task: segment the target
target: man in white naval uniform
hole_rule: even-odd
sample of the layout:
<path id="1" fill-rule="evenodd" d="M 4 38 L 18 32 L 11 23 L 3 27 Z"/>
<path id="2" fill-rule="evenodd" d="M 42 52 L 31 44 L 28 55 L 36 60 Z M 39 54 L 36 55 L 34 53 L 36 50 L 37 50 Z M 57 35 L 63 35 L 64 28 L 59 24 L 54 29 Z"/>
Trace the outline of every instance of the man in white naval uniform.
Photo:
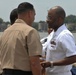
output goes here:
<path id="1" fill-rule="evenodd" d="M 48 44 L 48 48 L 46 56 L 46 61 L 41 62 L 42 67 L 47 69 L 46 70 L 47 75 L 72 75 L 70 69 L 71 71 L 72 65 L 72 63 L 76 62 L 76 51 L 75 42 L 74 38 L 72 34 L 66 27 L 64 23 L 64 20 L 66 16 L 65 12 L 63 8 L 59 6 L 54 6 L 56 7 L 51 8 L 48 12 L 47 20 L 48 26 L 54 29 L 54 33 L 55 32 L 53 37 L 51 41 L 50 40 L 50 44 Z"/>

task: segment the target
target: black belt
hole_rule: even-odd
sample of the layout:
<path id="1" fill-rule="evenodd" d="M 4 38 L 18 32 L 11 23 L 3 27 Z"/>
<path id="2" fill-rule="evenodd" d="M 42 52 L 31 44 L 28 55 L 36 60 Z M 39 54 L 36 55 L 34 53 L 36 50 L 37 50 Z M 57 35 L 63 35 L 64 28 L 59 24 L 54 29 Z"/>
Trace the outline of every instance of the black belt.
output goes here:
<path id="1" fill-rule="evenodd" d="M 24 71 L 20 70 L 8 69 L 3 69 L 3 75 L 7 74 L 16 75 L 32 75 L 32 72 L 30 71 Z"/>
<path id="2" fill-rule="evenodd" d="M 2 75 L 1 73 L 0 75 Z"/>

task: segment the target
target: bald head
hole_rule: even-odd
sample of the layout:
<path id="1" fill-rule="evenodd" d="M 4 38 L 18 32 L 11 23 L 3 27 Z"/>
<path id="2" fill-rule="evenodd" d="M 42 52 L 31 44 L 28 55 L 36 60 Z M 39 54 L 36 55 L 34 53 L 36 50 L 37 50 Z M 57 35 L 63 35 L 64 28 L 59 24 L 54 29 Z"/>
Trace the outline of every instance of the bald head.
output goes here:
<path id="1" fill-rule="evenodd" d="M 56 7 L 51 7 L 53 8 L 49 9 L 54 11 L 56 15 L 64 19 L 66 15 L 66 14 L 63 8 L 59 6 L 54 6 Z"/>
<path id="2" fill-rule="evenodd" d="M 49 29 L 50 28 L 52 28 L 56 31 L 60 26 L 64 24 L 65 16 L 66 16 L 65 12 L 63 8 L 59 6 L 54 6 L 56 7 L 52 7 L 48 12 L 47 21 Z"/>

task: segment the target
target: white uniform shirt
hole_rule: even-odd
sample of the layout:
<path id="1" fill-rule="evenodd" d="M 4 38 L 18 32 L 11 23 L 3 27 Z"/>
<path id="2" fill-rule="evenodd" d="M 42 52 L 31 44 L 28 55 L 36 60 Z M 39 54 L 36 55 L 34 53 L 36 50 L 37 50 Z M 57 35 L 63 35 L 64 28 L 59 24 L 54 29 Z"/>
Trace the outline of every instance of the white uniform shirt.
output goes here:
<path id="1" fill-rule="evenodd" d="M 45 56 L 45 53 L 47 50 L 48 45 L 53 36 L 54 32 L 53 30 L 48 36 L 43 38 L 43 39 L 40 40 L 42 44 L 42 56 Z M 43 40 L 47 39 L 47 41 L 46 42 Z"/>
<path id="2" fill-rule="evenodd" d="M 63 25 L 60 27 L 59 28 L 54 34 L 54 36 L 50 42 L 50 45 L 49 43 L 46 57 L 46 61 L 56 61 L 66 58 L 64 57 L 68 57 L 71 56 L 76 55 L 75 41 L 73 36 L 71 32 L 64 26 L 66 25 Z M 69 75 L 67 74 L 71 75 L 70 70 L 72 66 L 70 65 L 66 65 L 68 66 L 55 66 L 52 68 L 50 68 L 50 67 L 46 69 L 47 73 L 50 73 L 47 75 L 51 75 L 49 74 L 54 75 Z"/>

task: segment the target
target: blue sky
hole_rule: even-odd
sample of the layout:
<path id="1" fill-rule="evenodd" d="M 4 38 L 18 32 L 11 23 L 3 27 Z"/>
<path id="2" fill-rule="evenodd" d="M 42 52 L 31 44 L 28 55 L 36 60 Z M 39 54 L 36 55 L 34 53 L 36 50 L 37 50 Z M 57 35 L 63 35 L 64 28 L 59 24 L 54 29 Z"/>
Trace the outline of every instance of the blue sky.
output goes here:
<path id="1" fill-rule="evenodd" d="M 5 21 L 9 21 L 9 17 L 11 10 L 15 8 L 22 2 L 29 2 L 33 4 L 35 8 L 36 12 L 35 22 L 39 22 L 40 20 L 45 21 L 46 21 L 47 11 L 52 7 L 57 5 L 58 6 L 62 6 L 66 12 L 66 15 L 70 15 L 71 14 L 76 15 L 76 0 L 0 0 L 0 18 L 1 18 Z"/>

